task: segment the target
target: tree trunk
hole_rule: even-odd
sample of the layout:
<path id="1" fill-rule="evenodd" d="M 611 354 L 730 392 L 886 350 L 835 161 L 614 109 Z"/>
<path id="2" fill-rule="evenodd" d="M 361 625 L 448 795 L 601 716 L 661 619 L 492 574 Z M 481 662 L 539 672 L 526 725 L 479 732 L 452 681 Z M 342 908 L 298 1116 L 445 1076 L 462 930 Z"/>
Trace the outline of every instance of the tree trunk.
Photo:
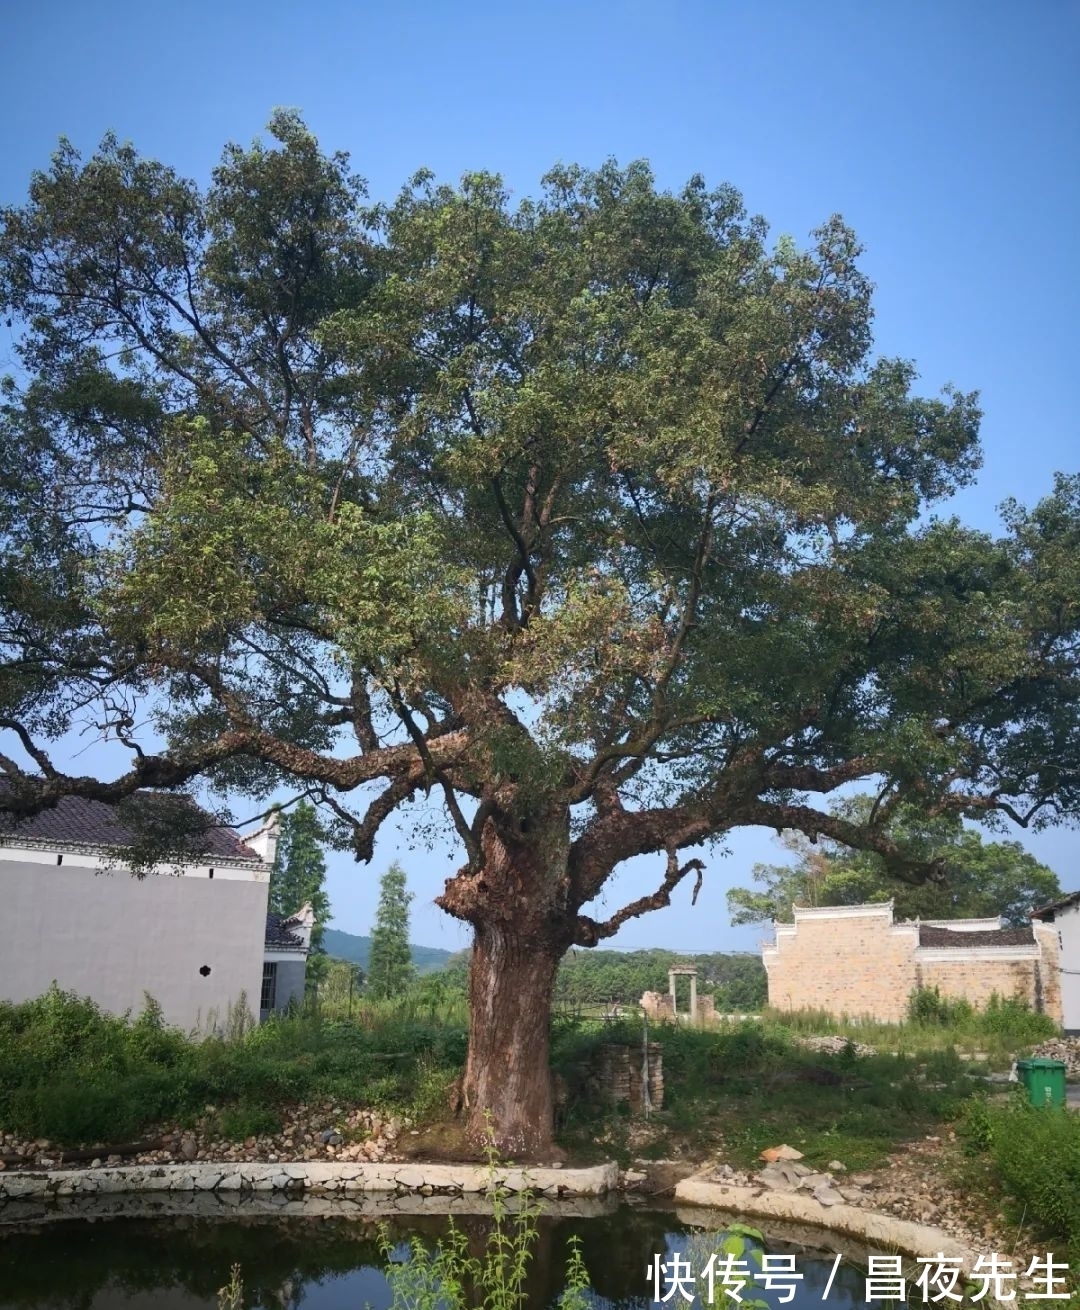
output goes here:
<path id="1" fill-rule="evenodd" d="M 504 1160 L 550 1160 L 553 1149 L 553 1092 L 549 1058 L 549 1025 L 556 972 L 565 946 L 550 934 L 524 935 L 502 924 L 477 924 L 470 971 L 470 1035 L 463 1089 L 467 1135 L 474 1145 L 492 1141 Z"/>

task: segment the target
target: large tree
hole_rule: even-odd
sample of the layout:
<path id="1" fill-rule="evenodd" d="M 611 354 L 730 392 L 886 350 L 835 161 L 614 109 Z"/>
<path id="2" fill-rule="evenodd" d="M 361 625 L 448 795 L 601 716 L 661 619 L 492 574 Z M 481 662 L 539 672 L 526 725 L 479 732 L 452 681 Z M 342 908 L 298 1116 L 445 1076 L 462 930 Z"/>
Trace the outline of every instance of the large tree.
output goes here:
<path id="1" fill-rule="evenodd" d="M 385 820 L 411 801 L 434 793 L 464 854 L 438 904 L 473 927 L 470 1044 L 463 1090 L 469 1132 L 480 1137 L 489 1113 L 504 1151 L 544 1153 L 551 1142 L 548 1010 L 561 955 L 612 937 L 627 920 L 663 906 L 702 860 L 683 855 L 741 825 L 768 825 L 877 852 L 895 875 L 916 880 L 941 873 L 889 835 L 894 808 L 915 798 L 927 813 L 1048 823 L 1076 812 L 1080 774 L 1077 660 L 1080 480 L 1066 477 L 1033 512 L 1009 505 L 1002 539 L 925 517 L 925 508 L 974 476 L 979 413 L 973 395 L 916 396 L 912 364 L 871 356 L 871 297 L 853 234 L 834 217 L 805 249 L 767 235 L 730 188 L 658 192 L 647 166 L 554 169 L 537 199 L 511 205 L 497 177 L 470 174 L 454 189 L 419 174 L 392 205 L 368 205 L 344 155 L 327 156 L 295 115 L 276 115 L 269 143 L 227 148 L 206 189 L 110 138 L 85 162 L 67 143 L 1 221 L 0 304 L 14 325 L 21 371 L 7 382 L 0 426 L 3 666 L 0 723 L 10 734 L 0 806 L 24 814 L 69 794 L 117 799 L 139 787 L 179 787 L 196 778 L 262 795 L 292 779 L 313 790 L 365 861 Z M 130 750 L 131 766 L 108 780 L 71 774 L 49 743 L 85 718 Z M 624 861 L 655 853 L 661 862 L 653 889 L 597 910 Z M 864 823 L 833 814 L 819 800 L 856 779 L 873 779 L 877 801 Z"/>
<path id="2" fill-rule="evenodd" d="M 885 861 L 873 851 L 858 850 L 827 840 L 812 843 L 798 831 L 784 835 L 783 843 L 796 857 L 794 864 L 755 864 L 751 874 L 762 889 L 734 888 L 726 894 L 733 924 L 773 921 L 792 922 L 794 906 L 850 905 L 892 900 L 896 919 L 943 919 L 1001 917 L 1014 927 L 1027 923 L 1033 910 L 1055 899 L 1061 892 L 1056 874 L 1014 841 L 988 842 L 951 812 L 926 820 L 918 808 L 907 805 L 894 814 L 887 833 L 913 855 L 942 862 L 943 879 L 916 884 L 900 882 L 890 875 Z M 856 823 L 867 822 L 874 803 L 873 796 L 859 795 L 833 805 L 833 812 Z"/>

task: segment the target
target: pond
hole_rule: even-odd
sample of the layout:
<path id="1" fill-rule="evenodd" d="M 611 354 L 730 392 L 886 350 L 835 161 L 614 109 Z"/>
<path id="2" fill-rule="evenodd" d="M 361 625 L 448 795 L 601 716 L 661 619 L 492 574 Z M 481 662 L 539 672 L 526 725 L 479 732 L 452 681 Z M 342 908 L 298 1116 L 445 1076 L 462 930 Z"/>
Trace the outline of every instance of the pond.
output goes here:
<path id="1" fill-rule="evenodd" d="M 242 1267 L 246 1310 L 388 1310 L 391 1299 L 379 1246 L 379 1223 L 386 1222 L 398 1258 L 405 1258 L 409 1238 L 418 1235 L 429 1245 L 446 1232 L 446 1216 L 344 1218 L 325 1213 L 316 1218 L 60 1218 L 6 1227 L 0 1214 L 0 1310 L 217 1310 L 217 1295 L 235 1263 Z M 540 1217 L 530 1274 L 527 1310 L 546 1310 L 557 1305 L 564 1282 L 570 1237 L 579 1238 L 597 1310 L 635 1310 L 655 1304 L 651 1279 L 658 1256 L 669 1266 L 662 1276 L 661 1293 L 671 1286 L 666 1274 L 675 1255 L 684 1259 L 697 1281 L 683 1286 L 701 1297 L 692 1303 L 678 1290 L 665 1303 L 679 1308 L 706 1304 L 704 1281 L 697 1266 L 712 1248 L 702 1245 L 703 1231 L 731 1225 L 731 1217 L 689 1209 L 649 1209 L 624 1205 L 590 1217 L 575 1213 Z M 846 1260 L 836 1271 L 825 1234 L 818 1236 L 816 1250 L 794 1244 L 771 1222 L 765 1249 L 791 1255 L 790 1264 L 802 1277 L 789 1304 L 799 1310 L 820 1305 L 833 1276 L 826 1304 L 834 1310 L 879 1304 L 865 1299 L 864 1273 Z M 453 1219 L 474 1252 L 482 1250 L 490 1225 L 489 1217 L 464 1214 Z M 743 1293 L 780 1305 L 783 1292 L 757 1290 Z M 722 1297 L 718 1278 L 716 1304 L 738 1310 L 738 1302 Z"/>

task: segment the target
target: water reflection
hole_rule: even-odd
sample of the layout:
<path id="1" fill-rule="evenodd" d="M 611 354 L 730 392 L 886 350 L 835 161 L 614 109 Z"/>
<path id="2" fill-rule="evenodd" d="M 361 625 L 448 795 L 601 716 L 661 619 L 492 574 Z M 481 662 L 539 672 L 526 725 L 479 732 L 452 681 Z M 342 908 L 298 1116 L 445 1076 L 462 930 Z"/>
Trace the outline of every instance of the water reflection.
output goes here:
<path id="1" fill-rule="evenodd" d="M 391 1298 L 382 1270 L 377 1220 L 326 1218 L 269 1220 L 154 1219 L 68 1220 L 0 1232 L 0 1310 L 217 1310 L 216 1292 L 227 1280 L 233 1263 L 243 1268 L 245 1310 L 387 1310 Z M 628 1310 L 655 1305 L 647 1273 L 657 1255 L 688 1254 L 693 1230 L 674 1212 L 625 1207 L 601 1218 L 541 1218 L 529 1283 L 527 1310 L 550 1310 L 564 1287 L 569 1238 L 578 1235 L 598 1310 Z M 795 1266 L 803 1278 L 790 1305 L 800 1310 L 821 1305 L 832 1261 L 799 1253 Z M 826 1303 L 834 1310 L 849 1310 L 865 1305 L 863 1275 L 847 1264 L 836 1277 Z M 415 1234 L 431 1245 L 445 1230 L 445 1217 L 418 1216 L 388 1221 L 394 1240 L 402 1243 Z M 483 1254 L 490 1220 L 477 1214 L 455 1217 L 473 1253 Z M 688 1309 L 690 1304 L 678 1293 L 665 1304 Z M 778 1306 L 780 1292 L 753 1292 Z M 718 1303 L 737 1310 L 737 1302 L 718 1299 Z M 697 1283 L 704 1304 L 704 1282 Z"/>

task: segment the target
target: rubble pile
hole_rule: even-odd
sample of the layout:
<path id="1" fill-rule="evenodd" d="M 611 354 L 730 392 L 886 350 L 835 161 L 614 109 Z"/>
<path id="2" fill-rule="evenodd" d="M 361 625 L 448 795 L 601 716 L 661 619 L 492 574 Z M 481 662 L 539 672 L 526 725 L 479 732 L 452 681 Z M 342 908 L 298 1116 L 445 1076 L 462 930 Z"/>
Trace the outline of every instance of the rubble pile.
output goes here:
<path id="1" fill-rule="evenodd" d="M 1066 1078 L 1080 1079 L 1080 1036 L 1051 1038 L 1036 1047 L 1030 1054 L 1034 1057 L 1060 1060 L 1066 1064 Z"/>
<path id="2" fill-rule="evenodd" d="M 842 1054 L 850 1045 L 857 1056 L 871 1056 L 877 1054 L 876 1048 L 866 1044 L 851 1041 L 844 1037 L 836 1035 L 833 1036 L 815 1036 L 799 1037 L 794 1039 L 798 1046 L 817 1052 L 829 1054 Z"/>

